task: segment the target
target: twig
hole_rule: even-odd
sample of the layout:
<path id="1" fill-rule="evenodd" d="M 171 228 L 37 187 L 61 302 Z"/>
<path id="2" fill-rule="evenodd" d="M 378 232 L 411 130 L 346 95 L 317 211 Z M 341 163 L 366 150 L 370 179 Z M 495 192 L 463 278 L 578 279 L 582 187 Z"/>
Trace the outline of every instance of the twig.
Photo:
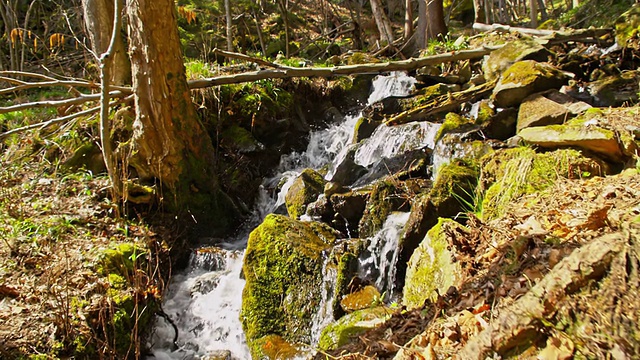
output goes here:
<path id="1" fill-rule="evenodd" d="M 6 70 L 8 71 L 0 71 L 0 75 L 9 76 L 16 76 L 31 77 L 36 78 L 53 81 L 54 81 L 58 80 L 54 78 L 49 76 L 37 73 L 28 72 L 20 71 L 10 71 Z"/>
<path id="2" fill-rule="evenodd" d="M 79 97 L 61 100 L 43 101 L 32 102 L 24 103 L 6 107 L 0 107 L 0 114 L 11 112 L 19 111 L 32 108 L 51 107 L 56 107 L 74 105 L 82 104 L 82 103 L 99 100 L 100 98 L 100 94 L 91 94 L 89 95 L 82 95 Z M 113 91 L 109 93 L 111 97 L 123 97 L 128 95 L 124 94 L 120 91 Z"/>
<path id="3" fill-rule="evenodd" d="M 34 82 L 26 82 L 20 85 L 0 90 L 0 95 L 28 89 L 33 88 L 51 87 L 55 86 L 72 87 L 79 87 L 95 89 L 100 88 L 100 84 L 91 81 L 71 80 L 50 80 L 52 81 Z M 132 93 L 132 89 L 128 87 L 118 86 L 109 86 L 110 90 L 118 90 L 124 93 L 128 94 Z"/>
<path id="4" fill-rule="evenodd" d="M 0 134 L 0 140 L 1 140 L 11 135 L 34 129 L 39 128 L 42 130 L 50 126 L 58 123 L 67 121 L 81 116 L 93 114 L 99 112 L 101 106 L 97 106 L 89 109 L 65 116 L 53 119 L 47 121 L 18 128 L 5 132 Z M 130 95 L 128 96 L 117 100 L 111 103 L 111 106 L 128 101 L 134 97 Z"/>

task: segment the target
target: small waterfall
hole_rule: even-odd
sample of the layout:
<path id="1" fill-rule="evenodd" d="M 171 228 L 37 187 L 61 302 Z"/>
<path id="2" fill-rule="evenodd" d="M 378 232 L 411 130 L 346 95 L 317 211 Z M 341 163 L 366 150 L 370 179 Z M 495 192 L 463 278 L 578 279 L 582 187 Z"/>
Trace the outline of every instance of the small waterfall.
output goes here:
<path id="1" fill-rule="evenodd" d="M 174 276 L 164 296 L 163 310 L 177 327 L 179 337 L 174 345 L 173 340 L 175 333 L 173 326 L 163 318 L 158 317 L 148 345 L 155 359 L 196 359 L 208 356 L 233 359 L 250 359 L 239 317 L 244 281 L 241 277 L 243 255 L 250 232 L 261 223 L 265 216 L 284 204 L 284 196 L 299 172 L 305 168 L 320 168 L 332 162 L 350 143 L 359 115 L 312 134 L 306 152 L 282 156 L 278 169 L 279 175 L 263 181 L 253 215 L 245 224 L 239 235 L 225 240 L 215 248 L 197 251 L 193 254 L 188 268 Z M 333 320 L 333 304 L 336 269 L 326 263 L 322 269 L 325 280 L 322 286 L 322 302 L 313 322 L 312 339 L 316 344 L 322 329 Z M 374 89 L 369 99 L 369 103 L 391 96 L 407 96 L 416 81 L 402 73 L 393 73 L 388 76 L 379 76 L 374 81 Z"/>
<path id="2" fill-rule="evenodd" d="M 395 283 L 396 267 L 400 251 L 398 242 L 400 238 L 402 230 L 408 220 L 410 213 L 406 212 L 394 212 L 388 216 L 382 228 L 376 235 L 371 238 L 366 252 L 367 257 L 360 260 L 360 267 L 361 277 L 365 279 L 375 279 L 375 286 L 382 291 L 386 292 L 387 299 L 395 299 L 400 295 L 395 293 Z"/>

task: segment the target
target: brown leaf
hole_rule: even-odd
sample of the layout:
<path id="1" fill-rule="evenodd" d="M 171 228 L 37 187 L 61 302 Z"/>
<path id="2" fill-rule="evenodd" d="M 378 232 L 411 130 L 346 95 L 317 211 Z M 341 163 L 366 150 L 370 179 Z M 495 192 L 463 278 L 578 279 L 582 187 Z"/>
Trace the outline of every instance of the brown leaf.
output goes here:
<path id="1" fill-rule="evenodd" d="M 9 297 L 16 298 L 20 296 L 20 292 L 14 288 L 3 284 L 1 285 L 0 286 L 0 296 L 5 297 Z"/>

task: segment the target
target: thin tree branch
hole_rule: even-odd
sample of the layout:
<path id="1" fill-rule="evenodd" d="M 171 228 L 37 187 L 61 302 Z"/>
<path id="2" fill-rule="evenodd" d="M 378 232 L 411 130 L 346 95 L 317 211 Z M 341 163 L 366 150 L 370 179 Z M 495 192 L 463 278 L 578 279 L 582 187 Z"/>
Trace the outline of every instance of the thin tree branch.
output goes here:
<path id="1" fill-rule="evenodd" d="M 32 108 L 53 107 L 65 106 L 74 105 L 78 105 L 87 102 L 100 100 L 101 94 L 91 94 L 89 95 L 83 95 L 79 97 L 61 100 L 41 101 L 18 104 L 6 107 L 0 107 L 0 114 L 23 110 Z M 129 95 L 123 93 L 119 91 L 111 91 L 110 96 L 119 98 Z"/>
<path id="2" fill-rule="evenodd" d="M 121 0 L 115 0 L 114 3 L 113 25 L 111 37 L 109 45 L 107 49 L 99 58 L 101 78 L 102 84 L 101 83 L 100 118 L 100 135 L 103 157 L 107 171 L 113 187 L 113 194 L 116 199 L 120 199 L 122 194 L 122 183 L 116 167 L 111 141 L 109 117 L 110 101 L 109 83 L 110 79 L 110 74 L 113 63 L 112 57 L 117 37 L 119 33 L 121 25 Z"/>
<path id="3" fill-rule="evenodd" d="M 38 128 L 42 130 L 52 125 L 70 120 L 82 116 L 94 114 L 100 112 L 100 105 L 95 107 L 65 116 L 53 119 L 43 122 L 29 125 L 11 130 L 0 134 L 0 141 L 7 137 L 11 135 L 21 133 L 30 130 Z M 134 96 L 130 95 L 128 96 L 117 100 L 112 102 L 111 105 L 112 106 L 131 100 Z"/>
<path id="4" fill-rule="evenodd" d="M 59 86 L 64 87 L 80 87 L 94 89 L 100 88 L 102 84 L 93 82 L 76 80 L 52 80 L 54 81 L 32 82 L 26 82 L 20 85 L 0 90 L 0 95 L 28 89 L 33 88 L 38 88 Z M 110 90 L 118 90 L 124 93 L 128 94 L 132 93 L 132 89 L 128 87 L 118 86 L 109 86 Z"/>

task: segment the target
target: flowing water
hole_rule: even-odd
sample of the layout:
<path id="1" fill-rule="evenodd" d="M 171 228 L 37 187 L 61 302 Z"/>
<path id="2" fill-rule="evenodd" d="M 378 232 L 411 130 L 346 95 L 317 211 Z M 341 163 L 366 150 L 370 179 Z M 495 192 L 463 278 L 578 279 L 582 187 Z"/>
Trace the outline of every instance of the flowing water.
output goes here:
<path id="1" fill-rule="evenodd" d="M 189 267 L 173 277 L 164 298 L 162 308 L 173 324 L 161 317 L 157 319 L 149 345 L 156 359 L 194 359 L 217 356 L 224 358 L 250 359 L 239 317 L 244 281 L 241 276 L 243 256 L 249 233 L 257 226 L 267 214 L 274 211 L 284 203 L 284 195 L 300 171 L 305 168 L 318 168 L 339 160 L 339 154 L 347 148 L 351 141 L 354 128 L 360 114 L 331 127 L 311 134 L 307 150 L 302 153 L 293 153 L 282 157 L 278 170 L 280 175 L 264 181 L 253 216 L 237 237 L 227 239 L 215 247 L 201 249 L 193 253 Z M 398 248 L 390 240 L 388 245 L 385 239 L 397 236 L 399 222 L 406 221 L 406 214 L 394 214 L 389 221 L 394 225 L 384 229 L 382 234 L 371 240 L 370 251 L 382 253 L 381 257 L 372 256 L 372 265 L 382 267 L 383 279 L 380 286 L 391 283 L 397 255 L 392 248 Z M 373 89 L 368 101 L 369 104 L 390 96 L 407 96 L 416 80 L 401 73 L 394 73 L 388 76 L 378 76 L 373 83 Z M 332 297 L 336 275 L 325 265 L 323 274 L 326 280 L 322 289 L 323 301 L 314 319 L 312 334 L 313 341 L 317 341 L 323 327 L 332 321 Z M 265 188 L 282 183 L 278 194 L 270 197 Z M 390 154 L 380 150 L 374 157 L 379 158 Z M 362 156 L 371 156 L 363 150 Z M 368 272 L 373 268 L 367 265 Z"/>

